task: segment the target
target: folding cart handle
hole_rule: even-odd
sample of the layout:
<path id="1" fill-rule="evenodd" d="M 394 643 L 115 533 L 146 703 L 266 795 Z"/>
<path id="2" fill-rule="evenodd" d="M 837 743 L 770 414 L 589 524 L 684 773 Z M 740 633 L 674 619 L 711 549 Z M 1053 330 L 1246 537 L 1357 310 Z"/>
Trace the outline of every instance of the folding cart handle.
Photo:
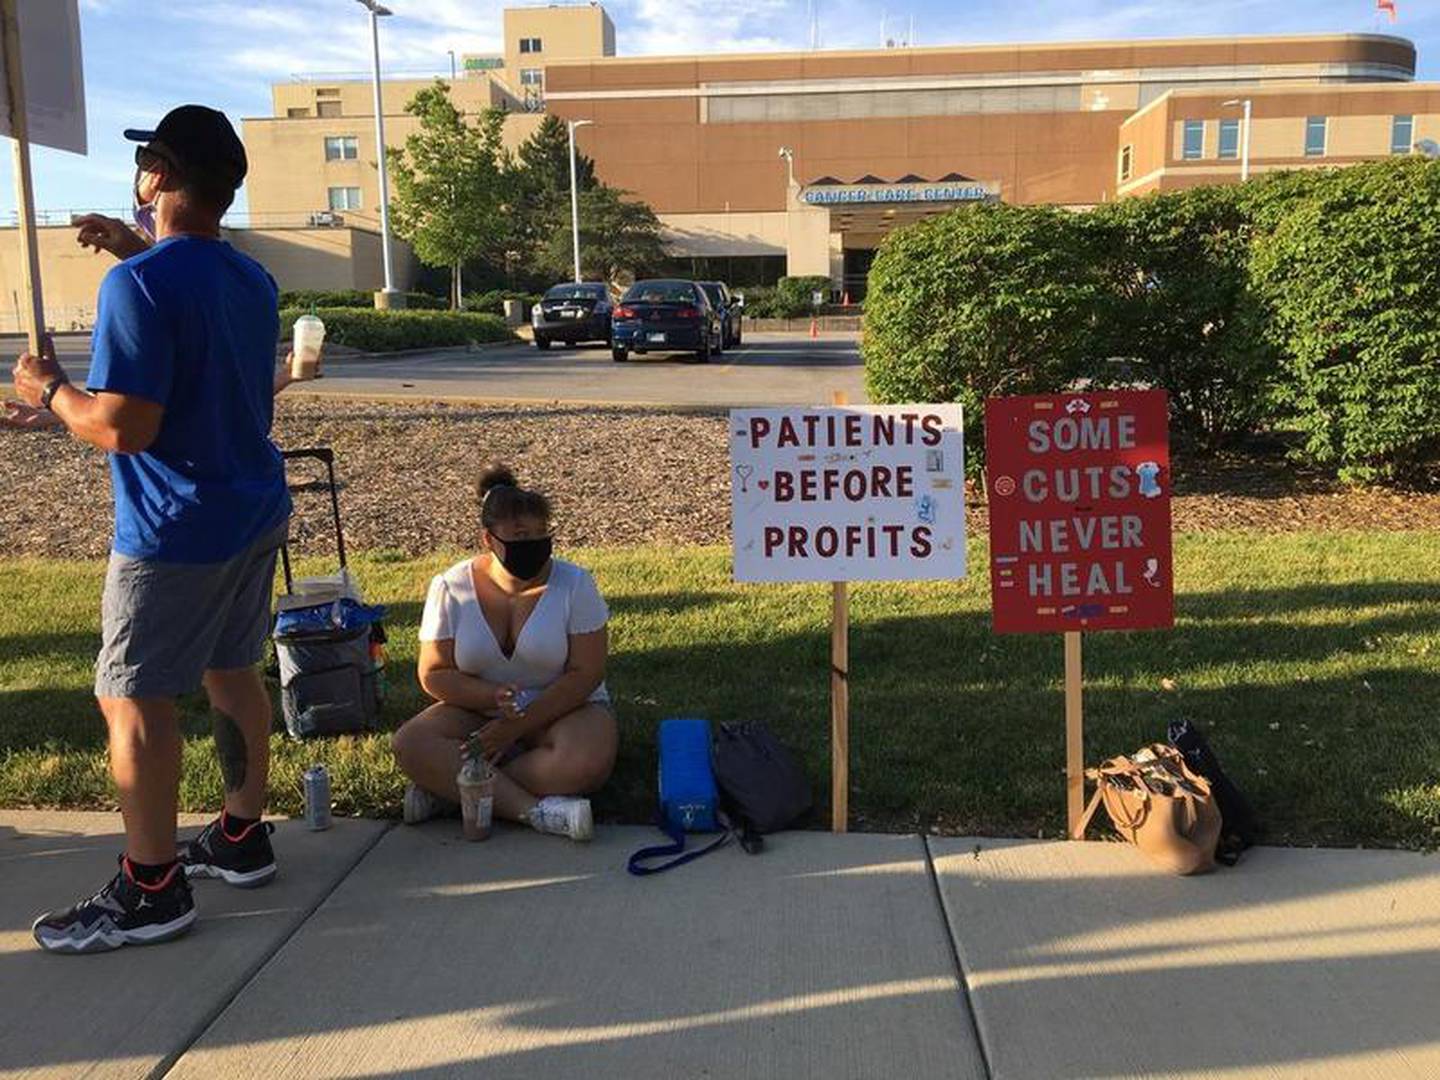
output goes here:
<path id="1" fill-rule="evenodd" d="M 334 465 L 335 456 L 332 447 L 309 447 L 308 448 L 282 449 L 281 454 L 284 461 L 309 458 L 320 462 L 326 466 L 339 563 L 342 570 L 347 566 L 346 556 L 338 498 L 338 489 Z M 293 580 L 287 543 L 281 551 L 287 594 L 293 593 Z"/>

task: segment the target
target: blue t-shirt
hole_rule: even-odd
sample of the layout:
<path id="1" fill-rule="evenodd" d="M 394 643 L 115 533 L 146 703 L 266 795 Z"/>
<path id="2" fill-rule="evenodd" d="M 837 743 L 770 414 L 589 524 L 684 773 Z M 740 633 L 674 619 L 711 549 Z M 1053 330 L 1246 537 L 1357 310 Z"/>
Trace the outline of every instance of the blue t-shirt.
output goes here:
<path id="1" fill-rule="evenodd" d="M 157 439 L 142 453 L 109 455 L 115 502 L 115 552 L 132 558 L 181 563 L 216 563 L 233 557 L 286 519 L 291 509 L 282 460 L 271 438 L 275 352 L 279 329 L 276 284 L 261 265 L 220 240 L 173 236 L 110 270 L 100 287 L 88 389 L 137 396 L 165 407 Z"/>

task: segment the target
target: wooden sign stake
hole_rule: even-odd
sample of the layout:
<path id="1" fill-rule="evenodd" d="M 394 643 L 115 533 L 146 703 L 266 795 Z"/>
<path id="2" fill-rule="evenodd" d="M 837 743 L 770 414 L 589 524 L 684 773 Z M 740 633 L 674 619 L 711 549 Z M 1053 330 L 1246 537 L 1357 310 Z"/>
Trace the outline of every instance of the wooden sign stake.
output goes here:
<path id="1" fill-rule="evenodd" d="M 14 144 L 14 164 L 16 199 L 19 219 L 19 232 L 27 301 L 29 352 L 39 355 L 44 331 L 44 313 L 33 195 L 33 186 L 28 138 L 28 121 L 19 32 L 18 0 L 0 0 L 0 31 L 3 35 L 5 72 L 11 106 L 11 131 Z"/>
<path id="2" fill-rule="evenodd" d="M 1082 838 L 1081 823 L 1084 807 L 1083 675 L 1082 648 L 1082 635 L 1080 631 L 1065 631 L 1064 636 L 1065 682 L 1067 818 L 1069 839 L 1077 840 Z"/>
<path id="3" fill-rule="evenodd" d="M 848 829 L 848 721 L 849 717 L 848 600 L 848 584 L 843 581 L 833 582 L 831 657 L 832 732 L 832 832 L 845 833 Z M 847 394 L 837 391 L 832 394 L 832 405 L 842 406 L 848 403 Z"/>

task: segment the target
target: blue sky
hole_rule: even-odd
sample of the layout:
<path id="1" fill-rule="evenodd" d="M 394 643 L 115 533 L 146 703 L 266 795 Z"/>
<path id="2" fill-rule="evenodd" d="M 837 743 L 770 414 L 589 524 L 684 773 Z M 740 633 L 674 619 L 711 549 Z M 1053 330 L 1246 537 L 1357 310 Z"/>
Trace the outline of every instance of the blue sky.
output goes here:
<path id="1" fill-rule="evenodd" d="M 354 0 L 190 0 L 179 4 L 146 0 L 81 0 L 90 149 L 88 158 L 43 149 L 35 152 L 37 207 L 55 209 L 128 206 L 132 148 L 119 137 L 123 127 L 151 125 L 174 104 L 196 101 L 222 108 L 233 118 L 270 114 L 269 85 L 300 72 L 359 73 L 369 69 L 368 17 Z M 1397 0 L 1401 19 L 1393 26 L 1376 18 L 1373 0 L 1202 0 L 1009 0 L 999 3 L 947 0 L 819 0 L 822 48 L 874 47 L 880 40 L 882 15 L 889 18 L 892 34 L 904 34 L 913 16 L 918 44 L 1377 30 L 1410 37 L 1420 49 L 1419 79 L 1440 80 L 1440 0 Z M 621 55 L 797 49 L 809 45 L 807 0 L 608 0 Z M 386 71 L 440 74 L 449 70 L 446 52 L 499 52 L 502 0 L 386 0 L 397 15 L 382 22 L 383 61 Z M 15 209 L 8 152 L 0 160 L 0 216 Z"/>

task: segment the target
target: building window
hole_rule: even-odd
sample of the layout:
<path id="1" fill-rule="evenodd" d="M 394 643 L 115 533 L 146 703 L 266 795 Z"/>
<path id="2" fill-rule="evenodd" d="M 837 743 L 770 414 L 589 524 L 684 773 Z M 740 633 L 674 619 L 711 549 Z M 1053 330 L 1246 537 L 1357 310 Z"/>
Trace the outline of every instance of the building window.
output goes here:
<path id="1" fill-rule="evenodd" d="M 1203 158 L 1204 140 L 1204 120 L 1185 120 L 1183 128 L 1183 136 L 1182 157 L 1186 160 L 1197 160 Z"/>
<path id="2" fill-rule="evenodd" d="M 328 192 L 329 209 L 332 211 L 357 210 L 361 209 L 361 193 L 359 187 L 329 187 Z"/>
<path id="3" fill-rule="evenodd" d="M 1219 127 L 1218 156 L 1222 159 L 1236 159 L 1239 155 L 1240 131 L 1241 120 L 1237 119 L 1221 119 Z"/>
<path id="4" fill-rule="evenodd" d="M 1413 148 L 1413 115 L 1397 115 L 1393 117 L 1392 128 L 1391 151 L 1394 154 L 1409 154 Z"/>
<path id="5" fill-rule="evenodd" d="M 520 81 L 523 86 L 537 87 L 541 85 L 543 80 L 543 69 L 530 68 L 520 70 Z"/>
<path id="6" fill-rule="evenodd" d="M 521 38 L 519 44 L 520 46 L 519 51 L 523 54 L 538 53 L 542 51 L 542 42 L 540 38 Z"/>
<path id="7" fill-rule="evenodd" d="M 323 118 L 328 118 L 339 117 L 341 114 L 341 102 L 338 100 L 319 100 L 316 104 L 316 115 Z"/>
<path id="8" fill-rule="evenodd" d="M 308 117 L 310 113 L 309 109 L 305 107 L 289 107 L 287 110 L 287 118 L 295 119 Z"/>
<path id="9" fill-rule="evenodd" d="M 1305 143 L 1304 151 L 1306 156 L 1322 156 L 1326 153 L 1327 117 L 1310 117 L 1306 120 Z"/>
<path id="10" fill-rule="evenodd" d="M 325 137 L 324 141 L 325 161 L 348 160 L 356 160 L 358 156 L 358 139 L 354 136 L 341 136 L 337 137 Z"/>
<path id="11" fill-rule="evenodd" d="M 1120 182 L 1128 181 L 1132 177 L 1133 171 L 1133 145 L 1125 145 L 1120 152 L 1119 173 Z"/>

